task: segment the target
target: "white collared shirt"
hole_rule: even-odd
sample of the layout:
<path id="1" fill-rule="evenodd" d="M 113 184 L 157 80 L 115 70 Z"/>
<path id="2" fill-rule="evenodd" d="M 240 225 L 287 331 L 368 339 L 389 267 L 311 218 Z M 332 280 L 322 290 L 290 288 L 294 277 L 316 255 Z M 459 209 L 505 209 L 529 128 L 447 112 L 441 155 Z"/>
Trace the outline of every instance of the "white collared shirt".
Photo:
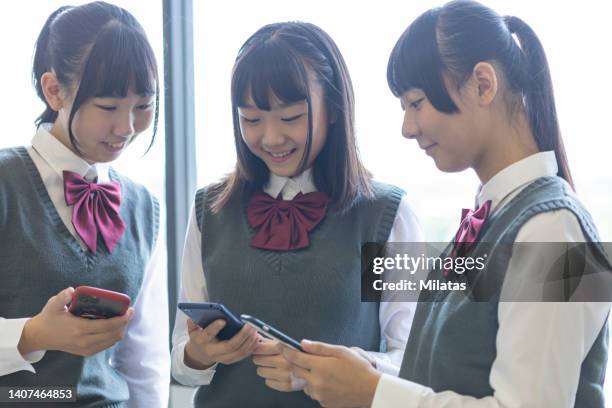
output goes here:
<path id="1" fill-rule="evenodd" d="M 435 408 L 447 407 L 480 408 L 573 407 L 577 390 L 581 365 L 604 324 L 610 308 L 610 303 L 554 303 L 500 302 L 498 309 L 499 327 L 496 338 L 497 355 L 491 368 L 490 382 L 494 395 L 479 399 L 449 391 L 436 393 L 432 389 L 416 383 L 387 375 L 382 376 L 377 386 L 372 408 Z M 549 151 L 535 154 L 506 167 L 480 188 L 477 198 L 478 206 L 488 200 L 492 200 L 491 215 L 498 211 L 529 184 L 538 178 L 557 175 L 557 165 L 554 152 Z M 575 215 L 568 210 L 563 209 L 539 214 L 524 224 L 517 235 L 516 242 L 584 242 L 585 238 Z M 508 277 L 533 270 L 546 261 L 532 251 L 532 256 L 512 257 L 506 273 Z M 459 376 L 461 368 L 453 367 Z"/>
<path id="2" fill-rule="evenodd" d="M 394 293 L 385 298 L 390 301 L 380 303 L 379 318 L 382 339 L 386 339 L 388 351 L 386 353 L 368 352 L 369 356 L 375 361 L 378 370 L 397 376 L 416 307 L 416 303 L 393 301 Z M 183 257 L 181 289 L 178 302 L 205 302 L 209 299 L 201 257 L 201 234 L 196 219 L 195 210 L 193 208 L 186 238 Z M 181 312 L 177 311 L 173 337 L 172 360 L 172 375 L 180 383 L 191 386 L 206 385 L 211 382 L 215 372 L 216 365 L 206 370 L 196 370 L 184 365 L 184 348 L 189 338 L 186 326 L 187 317 Z M 405 195 L 400 202 L 388 241 L 393 242 L 423 242 L 423 235 L 421 227 Z M 304 194 L 316 191 L 310 168 L 298 176 L 293 178 L 283 177 L 272 174 L 263 190 L 269 195 L 276 198 L 282 193 L 282 199 L 291 200 L 300 192 Z"/>
<path id="3" fill-rule="evenodd" d="M 169 395 L 170 365 L 167 340 L 168 336 L 168 309 L 166 277 L 166 262 L 163 241 L 158 239 L 156 245 L 145 269 L 142 286 L 133 306 L 135 312 L 121 341 L 118 343 L 110 363 L 127 381 L 130 393 L 129 407 L 166 407 Z M 49 133 L 50 124 L 43 124 L 38 130 L 27 150 L 37 169 L 52 201 L 65 226 L 85 249 L 84 243 L 76 233 L 71 221 L 72 209 L 65 203 L 62 170 L 74 171 L 89 180 L 98 178 L 98 182 L 109 182 L 109 165 L 99 163 L 91 165 L 74 153 Z M 44 358 L 45 351 L 39 351 L 22 356 L 17 348 L 25 324 L 28 318 L 16 319 L 0 318 L 0 375 L 7 375 L 20 370 L 25 370 L 36 373 L 32 364 Z M 163 222 L 161 222 L 159 235 L 163 233 Z"/>

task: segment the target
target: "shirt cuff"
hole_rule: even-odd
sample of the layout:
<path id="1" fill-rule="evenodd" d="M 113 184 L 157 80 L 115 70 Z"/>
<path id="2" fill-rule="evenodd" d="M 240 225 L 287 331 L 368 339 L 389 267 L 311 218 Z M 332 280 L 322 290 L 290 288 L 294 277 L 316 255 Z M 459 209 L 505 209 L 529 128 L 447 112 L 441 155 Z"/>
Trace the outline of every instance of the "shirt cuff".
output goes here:
<path id="1" fill-rule="evenodd" d="M 2 335 L 0 338 L 0 376 L 23 370 L 29 371 L 33 373 L 36 372 L 32 364 L 41 360 L 45 354 L 45 350 L 36 351 L 23 355 L 18 351 L 18 346 L 25 324 L 30 318 L 21 318 L 19 319 L 1 319 L 0 324 Z"/>
<path id="2" fill-rule="evenodd" d="M 383 374 L 380 379 L 377 386 L 371 408 L 418 408 L 422 397 L 431 392 L 429 388 L 413 382 L 385 374 Z"/>
<path id="3" fill-rule="evenodd" d="M 379 372 L 397 377 L 399 374 L 399 369 L 401 368 L 394 364 L 385 358 L 374 356 L 376 363 L 375 367 Z"/>
<path id="4" fill-rule="evenodd" d="M 209 385 L 212 381 L 218 364 L 216 363 L 212 366 L 203 370 L 198 370 L 187 366 L 184 362 L 184 357 L 186 341 L 177 345 L 173 351 L 172 356 L 172 373 L 174 378 L 180 383 L 184 385 L 191 386 Z"/>
<path id="5" fill-rule="evenodd" d="M 388 374 L 394 376 L 398 376 L 400 368 L 399 365 L 393 362 L 393 358 L 389 352 L 382 352 L 364 351 L 356 347 L 354 348 L 365 358 L 379 371 L 384 374 Z M 399 362 L 401 365 L 401 358 Z M 404 355 L 402 354 L 400 358 Z"/>

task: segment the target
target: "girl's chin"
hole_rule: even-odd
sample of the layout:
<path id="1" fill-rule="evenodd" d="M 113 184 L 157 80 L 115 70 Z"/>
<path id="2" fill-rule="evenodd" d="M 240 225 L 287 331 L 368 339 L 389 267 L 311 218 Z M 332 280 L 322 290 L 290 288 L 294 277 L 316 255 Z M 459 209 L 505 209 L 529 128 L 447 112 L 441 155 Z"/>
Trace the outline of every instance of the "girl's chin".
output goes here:
<path id="1" fill-rule="evenodd" d="M 81 157 L 91 165 L 98 163 L 107 163 L 112 162 L 116 160 L 121 156 L 121 152 L 116 153 L 112 153 L 104 152 L 103 153 L 97 152 L 97 154 L 87 155 L 81 155 Z"/>
<path id="2" fill-rule="evenodd" d="M 291 168 L 281 169 L 276 166 L 268 166 L 268 170 L 273 174 L 277 176 L 284 177 L 293 177 L 297 175 L 297 169 L 295 168 Z"/>
<path id="3" fill-rule="evenodd" d="M 456 163 L 446 161 L 434 158 L 434 162 L 436 166 L 440 171 L 448 173 L 453 173 L 460 172 L 470 167 L 467 165 Z"/>

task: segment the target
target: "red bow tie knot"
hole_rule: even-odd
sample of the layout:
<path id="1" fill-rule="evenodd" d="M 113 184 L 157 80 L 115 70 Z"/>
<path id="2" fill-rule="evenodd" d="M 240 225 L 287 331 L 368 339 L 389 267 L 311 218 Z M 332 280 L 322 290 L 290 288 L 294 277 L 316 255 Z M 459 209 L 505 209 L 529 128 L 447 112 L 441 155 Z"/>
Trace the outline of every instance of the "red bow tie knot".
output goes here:
<path id="1" fill-rule="evenodd" d="M 310 243 L 308 233 L 314 229 L 325 216 L 328 202 L 328 197 L 325 193 L 315 192 L 304 194 L 298 193 L 293 200 L 282 200 L 279 195 L 276 199 L 262 192 L 258 192 L 250 199 L 247 211 L 249 225 L 257 231 L 251 239 L 250 245 L 257 248 L 271 250 L 284 251 L 308 247 Z"/>
<path id="2" fill-rule="evenodd" d="M 451 257 L 464 256 L 473 247 L 484 224 L 489 214 L 491 206 L 491 200 L 488 200 L 475 210 L 463 209 L 459 228 L 455 236 L 454 241 L 453 248 L 451 252 Z M 449 270 L 444 270 L 444 276 L 447 277 Z"/>
<path id="3" fill-rule="evenodd" d="M 73 206 L 72 213 L 72 223 L 77 233 L 91 252 L 95 254 L 97 249 L 97 237 L 99 232 L 108 250 L 111 253 L 125 230 L 125 225 L 119 214 L 119 210 L 121 202 L 121 190 L 118 182 L 101 183 L 89 182 L 78 174 L 70 171 L 63 171 L 65 200 L 68 206 Z"/>

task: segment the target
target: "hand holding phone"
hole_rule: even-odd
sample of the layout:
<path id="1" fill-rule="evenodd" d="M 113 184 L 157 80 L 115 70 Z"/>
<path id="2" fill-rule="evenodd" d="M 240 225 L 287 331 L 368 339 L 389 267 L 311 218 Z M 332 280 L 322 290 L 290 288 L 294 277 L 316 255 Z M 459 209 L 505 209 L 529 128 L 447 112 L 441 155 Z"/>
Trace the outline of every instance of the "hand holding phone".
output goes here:
<path id="1" fill-rule="evenodd" d="M 182 302 L 178 304 L 178 308 L 191 318 L 191 320 L 203 329 L 212 323 L 217 320 L 222 320 L 226 322 L 225 326 L 215 336 L 221 340 L 229 340 L 237 334 L 243 326 L 243 322 L 236 317 L 223 305 L 219 303 L 211 303 L 207 302 L 195 303 Z"/>
<path id="2" fill-rule="evenodd" d="M 250 356 L 261 338 L 254 329 L 245 325 L 239 320 L 223 305 L 214 303 L 179 303 L 178 307 L 192 319 L 187 322 L 189 339 L 185 346 L 184 363 L 191 368 L 203 370 L 210 367 L 216 363 L 232 364 Z"/>
<path id="3" fill-rule="evenodd" d="M 134 312 L 131 308 L 122 316 L 91 320 L 78 317 L 69 312 L 67 306 L 72 302 L 75 289 L 70 286 L 49 299 L 41 311 L 25 323 L 18 346 L 18 350 L 22 355 L 39 350 L 55 350 L 82 356 L 90 356 L 108 348 L 120 341 Z"/>
<path id="4" fill-rule="evenodd" d="M 303 390 L 305 384 L 303 380 L 293 374 L 294 366 L 286 360 L 283 354 L 284 349 L 289 348 L 275 340 L 264 338 L 258 345 L 253 354 L 252 361 L 258 368 L 256 372 L 258 376 L 262 378 L 267 386 L 277 391 L 286 392 L 298 391 Z"/>
<path id="5" fill-rule="evenodd" d="M 285 334 L 279 330 L 264 322 L 256 318 L 249 315 L 244 314 L 240 316 L 244 323 L 254 328 L 261 334 L 266 337 L 277 341 L 295 350 L 304 351 L 302 347 L 298 341 Z"/>

